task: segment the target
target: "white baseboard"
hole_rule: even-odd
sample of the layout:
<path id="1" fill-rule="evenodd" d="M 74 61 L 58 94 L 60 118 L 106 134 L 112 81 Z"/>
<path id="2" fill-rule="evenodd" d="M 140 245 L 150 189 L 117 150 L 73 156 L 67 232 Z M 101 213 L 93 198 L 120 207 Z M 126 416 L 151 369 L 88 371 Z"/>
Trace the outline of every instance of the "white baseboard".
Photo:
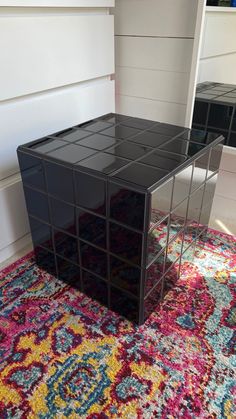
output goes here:
<path id="1" fill-rule="evenodd" d="M 27 248 L 27 252 L 28 251 L 32 250 L 32 246 L 31 235 L 28 233 L 23 237 L 7 246 L 7 247 L 0 250 L 0 264 L 2 264 L 6 265 L 8 260 L 9 259 L 21 252 L 25 248 Z M 21 255 L 18 256 L 21 257 Z M 8 262 L 11 263 L 11 261 Z"/>

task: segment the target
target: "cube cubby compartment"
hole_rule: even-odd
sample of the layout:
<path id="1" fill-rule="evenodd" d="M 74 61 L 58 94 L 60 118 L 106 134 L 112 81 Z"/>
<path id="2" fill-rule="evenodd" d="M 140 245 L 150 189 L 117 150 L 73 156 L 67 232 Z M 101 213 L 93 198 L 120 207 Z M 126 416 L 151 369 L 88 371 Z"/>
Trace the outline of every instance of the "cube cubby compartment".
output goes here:
<path id="1" fill-rule="evenodd" d="M 176 283 L 184 261 L 191 259 L 197 241 L 207 230 L 221 156 L 223 136 L 219 135 L 117 114 L 110 114 L 23 145 L 18 148 L 18 155 L 36 260 L 39 266 L 62 281 L 80 290 L 90 297 L 134 322 L 141 324 L 145 321 L 165 295 Z"/>
<path id="2" fill-rule="evenodd" d="M 211 82 L 204 82 L 199 84 L 198 84 L 196 92 L 193 120 L 193 128 L 206 130 L 207 131 L 216 132 L 222 134 L 225 138 L 226 145 L 236 147 L 236 85 L 227 84 Z"/>

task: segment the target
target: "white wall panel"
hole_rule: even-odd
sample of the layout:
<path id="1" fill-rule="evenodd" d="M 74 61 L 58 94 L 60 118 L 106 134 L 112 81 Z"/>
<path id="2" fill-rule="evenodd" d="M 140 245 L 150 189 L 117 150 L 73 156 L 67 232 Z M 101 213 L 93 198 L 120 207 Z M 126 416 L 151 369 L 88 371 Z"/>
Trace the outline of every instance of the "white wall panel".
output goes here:
<path id="1" fill-rule="evenodd" d="M 115 0 L 0 0 L 0 6 L 15 7 L 112 7 L 114 6 Z"/>
<path id="2" fill-rule="evenodd" d="M 164 38 L 132 37 L 116 36 L 115 46 L 116 56 L 116 66 L 122 66 L 127 67 L 176 72 L 182 72 L 186 73 L 190 67 L 193 44 L 193 39 Z"/>
<path id="3" fill-rule="evenodd" d="M 213 12 L 207 10 L 206 14 L 203 37 L 199 68 L 198 82 L 208 81 L 236 84 L 236 36 L 236 8 L 228 8 L 227 12 L 223 10 L 219 9 Z"/>
<path id="4" fill-rule="evenodd" d="M 186 110 L 186 105 L 181 105 L 173 103 L 163 102 L 142 98 L 133 97 L 129 96 L 117 95 L 116 104 L 116 111 L 127 115 L 159 121 L 182 126 L 184 125 Z"/>
<path id="5" fill-rule="evenodd" d="M 114 81 L 106 80 L 101 80 L 79 85 L 58 89 L 43 93 L 29 96 L 14 101 L 10 101 L 0 104 L 0 112 L 1 138 L 0 143 L 1 147 L 0 160 L 0 180 L 18 171 L 18 165 L 16 157 L 16 148 L 20 144 L 77 124 L 81 123 L 99 116 L 106 113 L 114 111 Z"/>
<path id="6" fill-rule="evenodd" d="M 175 103 L 186 104 L 188 87 L 188 76 L 184 73 L 157 71 L 152 71 L 144 69 L 116 67 L 116 90 L 118 94 L 130 96 Z"/>
<path id="7" fill-rule="evenodd" d="M 18 176 L 13 177 L 7 181 L 0 181 L 0 205 L 1 223 L 0 246 L 0 250 L 6 247 L 13 242 L 27 234 L 29 230 L 28 219 L 26 215 L 26 210 L 21 181 L 20 175 L 16 175 Z"/>
<path id="8" fill-rule="evenodd" d="M 203 58 L 214 56 L 222 54 L 227 54 L 235 51 L 236 49 L 235 39 L 236 29 L 236 13 L 212 13 L 214 14 L 208 13 L 206 17 L 205 23 L 205 27 L 204 40 L 203 40 L 201 56 Z"/>
<path id="9" fill-rule="evenodd" d="M 208 81 L 219 82 L 223 83 L 236 84 L 236 50 L 235 53 L 213 57 L 206 59 L 201 59 L 200 62 L 198 78 L 198 82 Z M 235 36 L 236 38 L 236 33 Z"/>
<path id="10" fill-rule="evenodd" d="M 110 74 L 114 72 L 114 57 L 113 16 L 106 15 L 88 16 L 55 16 L 46 17 L 42 16 L 13 18 L 9 17 L 2 17 L 0 23 L 1 76 L 0 81 L 0 101 L 15 97 L 29 94 L 83 81 Z"/>
<path id="11" fill-rule="evenodd" d="M 131 35 L 173 37 L 194 37 L 195 21 L 198 1 L 194 0 L 164 0 L 117 0 L 116 3 L 115 14 L 116 18 L 115 23 L 115 35 Z"/>

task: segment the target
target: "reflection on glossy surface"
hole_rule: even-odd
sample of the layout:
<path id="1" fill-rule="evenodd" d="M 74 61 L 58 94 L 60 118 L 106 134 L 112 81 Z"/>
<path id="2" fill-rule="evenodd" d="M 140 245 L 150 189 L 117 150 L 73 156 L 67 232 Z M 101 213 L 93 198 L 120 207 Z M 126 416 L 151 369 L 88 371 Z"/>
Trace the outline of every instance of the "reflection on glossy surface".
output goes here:
<path id="1" fill-rule="evenodd" d="M 75 142 L 83 138 L 87 137 L 92 134 L 82 129 L 76 129 L 78 130 L 72 129 L 68 129 L 58 134 L 57 137 L 59 137 L 66 141 L 73 142 Z"/>
<path id="2" fill-rule="evenodd" d="M 160 180 L 165 177 L 167 172 L 159 169 L 154 168 L 137 163 L 133 163 L 128 167 L 123 169 L 115 175 L 113 176 L 115 177 L 138 185 L 147 188 L 151 186 L 156 182 Z"/>
<path id="3" fill-rule="evenodd" d="M 123 122 L 122 124 L 126 126 L 136 128 L 141 130 L 145 130 L 153 128 L 152 127 L 157 125 L 157 122 L 145 119 L 137 118 L 132 117 L 132 118 L 129 119 L 124 121 Z"/>
<path id="4" fill-rule="evenodd" d="M 139 306 L 138 301 L 134 299 L 129 297 L 126 293 L 119 290 L 112 286 L 111 287 L 111 310 L 113 310 L 132 321 L 138 322 L 139 318 Z"/>
<path id="5" fill-rule="evenodd" d="M 146 320 L 150 315 L 152 313 L 155 311 L 161 299 L 162 285 L 162 281 L 160 281 L 156 286 L 154 290 L 145 298 L 144 303 L 144 320 Z"/>
<path id="6" fill-rule="evenodd" d="M 66 145 L 66 142 L 49 138 L 45 137 L 47 138 L 42 139 L 41 141 L 31 145 L 30 148 L 31 149 L 38 152 L 39 153 L 46 154 L 50 152 Z"/>
<path id="7" fill-rule="evenodd" d="M 106 185 L 105 181 L 99 178 L 85 174 L 81 172 L 75 172 L 75 185 L 76 201 L 77 205 L 83 207 L 100 214 L 105 215 L 106 213 Z"/>
<path id="8" fill-rule="evenodd" d="M 102 134 L 117 138 L 118 139 L 126 139 L 133 136 L 138 135 L 141 131 L 137 129 L 123 125 L 117 125 L 119 126 L 114 126 L 103 131 L 102 130 Z"/>
<path id="9" fill-rule="evenodd" d="M 191 142 L 193 142 L 198 143 L 203 145 L 207 145 L 214 141 L 218 138 L 218 134 L 210 132 L 210 133 L 207 132 L 203 130 L 195 129 L 194 129 L 187 131 L 180 137 Z"/>
<path id="10" fill-rule="evenodd" d="M 165 269 L 166 252 L 164 250 L 155 260 L 146 271 L 145 291 L 145 295 L 146 294 L 159 282 L 162 277 L 164 273 Z"/>
<path id="11" fill-rule="evenodd" d="M 79 163 L 80 166 L 93 170 L 100 172 L 104 174 L 109 174 L 127 165 L 130 161 L 113 155 L 102 153 L 100 153 L 95 156 L 85 160 L 83 162 Z"/>
<path id="12" fill-rule="evenodd" d="M 200 219 L 199 221 L 200 225 L 207 226 L 209 222 L 210 218 L 211 209 L 216 187 L 218 175 L 216 173 L 216 175 L 212 177 L 207 181 L 204 193 L 202 207 Z"/>
<path id="13" fill-rule="evenodd" d="M 158 149 L 159 150 L 153 152 L 147 156 L 140 160 L 140 163 L 144 163 L 167 171 L 170 172 L 175 169 L 179 167 L 187 158 L 186 156 L 179 155 L 171 153 Z"/>
<path id="14" fill-rule="evenodd" d="M 173 196 L 172 208 L 174 208 L 179 205 L 182 201 L 188 197 L 190 192 L 192 177 L 193 165 L 190 165 L 175 176 L 175 178 Z"/>
<path id="15" fill-rule="evenodd" d="M 135 228 L 139 230 L 143 230 L 144 224 L 145 197 L 145 195 L 118 185 L 112 182 L 109 183 L 110 205 L 110 217 L 122 223 Z"/>
<path id="16" fill-rule="evenodd" d="M 34 248 L 34 252 L 37 265 L 42 269 L 54 276 L 56 276 L 56 267 L 54 254 L 49 251 L 38 246 Z"/>
<path id="17" fill-rule="evenodd" d="M 130 116 L 126 116 L 126 115 L 110 113 L 111 114 L 107 114 L 102 116 L 101 117 L 97 119 L 99 120 L 106 121 L 114 125 L 119 124 L 130 119 Z"/>
<path id="18" fill-rule="evenodd" d="M 49 217 L 48 200 L 47 195 L 32 189 L 25 186 L 24 185 L 24 190 L 27 208 L 29 214 L 49 223 L 50 221 Z"/>
<path id="19" fill-rule="evenodd" d="M 88 241 L 94 244 L 103 248 L 106 248 L 106 220 L 93 214 L 78 209 L 77 214 L 79 229 L 79 237 L 84 240 Z"/>
<path id="20" fill-rule="evenodd" d="M 179 135 L 186 130 L 182 127 L 168 124 L 162 123 L 160 123 L 151 128 L 152 131 L 155 132 L 170 136 L 175 137 L 173 136 Z"/>
<path id="21" fill-rule="evenodd" d="M 223 149 L 223 145 L 222 144 L 218 144 L 218 145 L 211 149 L 209 165 L 209 168 L 207 176 L 208 178 L 215 172 L 219 170 L 220 163 Z"/>
<path id="22" fill-rule="evenodd" d="M 204 190 L 204 186 L 202 186 L 195 192 L 190 196 L 189 200 L 189 204 L 187 218 L 187 223 L 198 223 L 199 221 L 201 211 L 203 196 Z"/>
<path id="23" fill-rule="evenodd" d="M 182 245 L 184 238 L 184 229 L 182 229 L 172 241 L 168 244 L 167 251 L 165 269 L 165 271 L 169 271 L 168 270 L 173 264 L 177 262 L 181 255 Z"/>
<path id="24" fill-rule="evenodd" d="M 49 153 L 47 154 L 51 157 L 64 161 L 68 163 L 76 163 L 96 153 L 96 151 L 91 149 L 80 146 L 76 144 L 70 144 L 63 147 L 61 148 L 56 150 Z"/>
<path id="25" fill-rule="evenodd" d="M 93 122 L 93 121 L 87 124 L 83 125 L 83 129 L 89 131 L 94 132 L 98 132 L 106 129 L 112 126 L 113 124 L 107 121 L 101 121 Z"/>
<path id="26" fill-rule="evenodd" d="M 51 198 L 50 197 L 51 219 L 52 225 L 56 227 L 66 231 L 72 234 L 76 235 L 76 231 L 75 212 L 74 206 L 65 203 L 55 199 Z"/>
<path id="27" fill-rule="evenodd" d="M 212 127 L 219 128 L 229 129 L 230 121 L 231 121 L 231 117 L 232 109 L 231 112 L 229 106 L 226 106 L 218 104 L 211 104 L 210 110 L 209 117 L 208 125 Z M 234 102 L 236 102 L 235 99 Z"/>
<path id="28" fill-rule="evenodd" d="M 165 219 L 165 220 L 149 231 L 148 235 L 147 244 L 147 264 L 151 263 L 152 260 L 156 258 L 159 253 L 163 252 L 167 244 L 168 230 L 168 219 Z"/>
<path id="29" fill-rule="evenodd" d="M 192 192 L 205 182 L 207 174 L 208 168 L 209 158 L 210 154 L 210 150 L 209 150 L 205 153 L 194 162 L 193 175 L 191 188 L 191 192 Z"/>
<path id="30" fill-rule="evenodd" d="M 78 252 L 78 243 L 77 239 L 69 235 L 56 230 L 54 230 L 54 241 L 56 249 L 56 253 L 63 257 L 64 257 L 70 260 L 75 263 L 79 263 Z"/>
<path id="31" fill-rule="evenodd" d="M 115 156 L 126 158 L 132 160 L 134 160 L 140 157 L 141 157 L 151 150 L 152 149 L 145 147 L 147 146 L 139 145 L 129 142 L 124 142 L 119 145 L 118 146 L 107 149 L 106 152 Z"/>
<path id="32" fill-rule="evenodd" d="M 29 221 L 31 230 L 32 239 L 34 247 L 41 246 L 50 250 L 53 251 L 52 235 L 50 226 L 41 222 L 36 219 L 29 217 Z"/>
<path id="33" fill-rule="evenodd" d="M 140 269 L 129 264 L 117 258 L 111 256 L 110 259 L 111 282 L 118 286 L 118 287 L 128 291 L 137 296 L 138 297 L 141 278 L 141 271 Z"/>
<path id="34" fill-rule="evenodd" d="M 162 134 L 153 132 L 149 130 L 131 138 L 130 141 L 131 143 L 131 141 L 138 144 L 142 144 L 146 146 L 154 147 L 155 148 L 166 142 L 172 138 L 170 136 L 166 136 Z"/>
<path id="35" fill-rule="evenodd" d="M 75 288 L 81 290 L 80 272 L 80 268 L 69 261 L 66 260 L 58 256 L 57 257 L 58 278 L 62 281 L 69 285 L 70 285 Z"/>
<path id="36" fill-rule="evenodd" d="M 114 223 L 110 222 L 110 251 L 115 254 L 135 264 L 140 265 L 141 263 L 142 241 L 142 234 L 133 231 Z"/>
<path id="37" fill-rule="evenodd" d="M 81 260 L 82 264 L 82 268 L 88 269 L 88 270 L 105 278 L 107 277 L 107 254 L 104 252 L 96 248 L 95 247 L 81 241 L 80 242 Z"/>
<path id="38" fill-rule="evenodd" d="M 95 134 L 93 135 L 92 135 L 88 138 L 82 140 L 78 142 L 78 144 L 87 147 L 92 148 L 98 150 L 103 150 L 109 147 L 118 145 L 122 141 L 115 139 L 99 134 Z"/>
<path id="39" fill-rule="evenodd" d="M 173 264 L 172 264 L 165 276 L 163 280 L 163 297 L 177 285 L 177 282 L 179 278 L 180 272 L 180 259 L 179 259 Z"/>
<path id="40" fill-rule="evenodd" d="M 175 235 L 180 232 L 180 230 L 184 227 L 186 219 L 187 212 L 188 206 L 188 199 L 185 199 L 182 203 L 173 210 L 172 211 L 170 219 L 169 236 L 169 241 L 172 240 Z"/>
<path id="41" fill-rule="evenodd" d="M 108 303 L 108 287 L 106 282 L 94 275 L 88 272 L 84 271 L 83 272 L 82 276 L 83 280 L 83 290 L 89 297 L 98 301 L 102 304 L 107 305 Z"/>
<path id="42" fill-rule="evenodd" d="M 34 187 L 43 191 L 45 191 L 45 181 L 43 167 L 42 160 L 38 158 L 22 152 L 18 150 L 18 156 L 21 173 L 21 175 L 23 183 L 27 184 L 30 186 Z"/>
<path id="43" fill-rule="evenodd" d="M 47 181 L 47 186 L 49 194 L 53 195 L 61 199 L 70 203 L 74 203 L 73 177 L 72 171 L 68 168 L 61 165 L 55 164 L 51 162 L 45 162 L 45 169 Z"/>
<path id="44" fill-rule="evenodd" d="M 168 216 L 170 211 L 173 185 L 173 178 L 169 180 L 154 191 L 151 195 L 151 210 L 150 225 L 152 226 Z"/>

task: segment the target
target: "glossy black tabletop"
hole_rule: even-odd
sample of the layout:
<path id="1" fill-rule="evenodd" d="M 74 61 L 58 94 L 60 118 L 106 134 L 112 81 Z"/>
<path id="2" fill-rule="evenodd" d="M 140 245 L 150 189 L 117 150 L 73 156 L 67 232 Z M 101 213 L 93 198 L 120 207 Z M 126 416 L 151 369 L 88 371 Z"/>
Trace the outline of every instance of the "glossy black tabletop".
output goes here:
<path id="1" fill-rule="evenodd" d="M 174 172 L 183 168 L 199 155 L 203 154 L 208 147 L 219 141 L 219 134 L 197 130 L 191 130 L 178 126 L 116 114 L 109 114 L 83 124 L 76 126 L 60 132 L 54 133 L 42 139 L 20 146 L 21 150 L 27 151 L 31 154 L 39 155 L 46 160 L 55 160 L 79 169 L 115 179 L 119 182 L 124 182 L 132 184 L 137 188 L 148 190 L 167 180 Z"/>

